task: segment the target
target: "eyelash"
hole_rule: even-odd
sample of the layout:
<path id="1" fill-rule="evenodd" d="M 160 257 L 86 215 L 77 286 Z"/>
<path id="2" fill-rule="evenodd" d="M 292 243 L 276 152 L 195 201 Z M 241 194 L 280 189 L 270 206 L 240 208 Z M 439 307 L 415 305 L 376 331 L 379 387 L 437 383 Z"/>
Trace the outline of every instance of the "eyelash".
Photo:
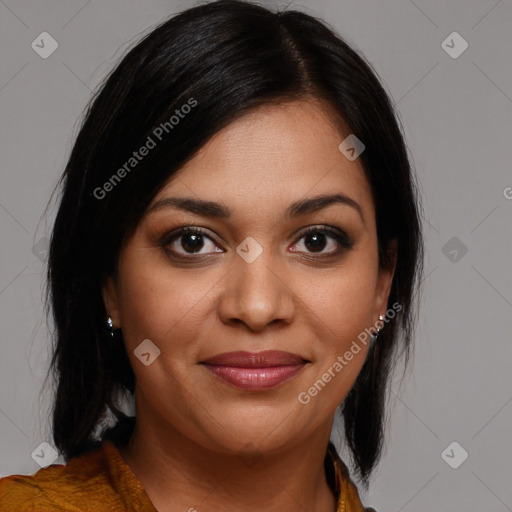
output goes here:
<path id="1" fill-rule="evenodd" d="M 311 234 L 323 234 L 334 239 L 338 243 L 340 247 L 334 251 L 326 253 L 320 253 L 308 252 L 306 257 L 318 259 L 340 255 L 343 251 L 351 249 L 354 244 L 353 240 L 344 232 L 338 228 L 327 226 L 317 227 L 319 226 L 311 226 L 302 232 L 293 245 L 295 245 L 301 240 Z M 215 239 L 211 237 L 208 231 L 203 228 L 198 227 L 186 226 L 163 236 L 159 244 L 171 257 L 182 260 L 197 261 L 201 259 L 208 258 L 212 253 L 192 255 L 177 254 L 173 251 L 167 247 L 184 235 L 189 234 L 199 234 L 203 235 L 219 246 L 221 245 Z M 303 251 L 294 251 L 301 254 Z"/>

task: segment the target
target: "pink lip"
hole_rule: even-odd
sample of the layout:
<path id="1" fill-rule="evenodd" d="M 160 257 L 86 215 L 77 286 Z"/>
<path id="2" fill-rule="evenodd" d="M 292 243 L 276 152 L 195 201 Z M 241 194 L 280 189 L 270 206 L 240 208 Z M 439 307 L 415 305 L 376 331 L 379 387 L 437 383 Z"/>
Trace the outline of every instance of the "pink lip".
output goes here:
<path id="1" fill-rule="evenodd" d="M 272 388 L 286 381 L 299 372 L 309 361 L 295 354 L 279 351 L 270 350 L 257 353 L 245 352 L 233 352 L 220 354 L 201 362 L 207 369 L 220 378 L 237 387 L 247 390 L 258 391 Z"/>

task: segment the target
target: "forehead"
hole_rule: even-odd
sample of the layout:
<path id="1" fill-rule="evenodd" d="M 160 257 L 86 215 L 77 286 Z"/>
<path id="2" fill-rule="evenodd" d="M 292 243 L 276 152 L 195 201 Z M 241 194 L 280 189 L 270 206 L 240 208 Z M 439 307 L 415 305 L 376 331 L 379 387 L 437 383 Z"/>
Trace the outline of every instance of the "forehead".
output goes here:
<path id="1" fill-rule="evenodd" d="M 373 210 L 370 188 L 362 166 L 358 159 L 350 161 L 339 151 L 338 146 L 351 132 L 343 120 L 328 104 L 315 100 L 308 101 L 302 100 L 257 107 L 219 131 L 179 170 L 170 178 L 155 197 L 153 203 L 169 195 L 194 195 L 201 198 L 229 203 L 234 210 L 261 205 L 268 209 L 289 203 L 308 195 L 340 192 L 350 196 L 366 210 Z"/>

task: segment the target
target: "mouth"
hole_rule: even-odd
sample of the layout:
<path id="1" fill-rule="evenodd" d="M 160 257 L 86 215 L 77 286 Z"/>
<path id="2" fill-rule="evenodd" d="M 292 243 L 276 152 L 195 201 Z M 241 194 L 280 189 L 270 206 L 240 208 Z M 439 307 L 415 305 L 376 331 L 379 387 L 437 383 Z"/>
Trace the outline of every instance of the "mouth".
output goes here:
<path id="1" fill-rule="evenodd" d="M 287 352 L 270 350 L 256 353 L 244 352 L 232 352 L 219 354 L 200 363 L 217 377 L 238 388 L 250 391 L 260 391 L 274 388 L 295 376 L 310 362 L 298 355 Z"/>

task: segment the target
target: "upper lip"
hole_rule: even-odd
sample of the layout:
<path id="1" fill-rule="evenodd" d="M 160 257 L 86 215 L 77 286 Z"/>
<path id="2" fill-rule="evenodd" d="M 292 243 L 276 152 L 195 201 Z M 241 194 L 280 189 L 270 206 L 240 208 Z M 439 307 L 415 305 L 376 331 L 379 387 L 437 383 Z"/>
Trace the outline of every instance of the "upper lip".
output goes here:
<path id="1" fill-rule="evenodd" d="M 288 352 L 273 350 L 267 350 L 255 353 L 246 351 L 228 352 L 219 354 L 200 362 L 202 363 L 214 365 L 247 368 L 264 368 L 269 367 L 297 365 L 309 362 L 297 354 Z"/>

